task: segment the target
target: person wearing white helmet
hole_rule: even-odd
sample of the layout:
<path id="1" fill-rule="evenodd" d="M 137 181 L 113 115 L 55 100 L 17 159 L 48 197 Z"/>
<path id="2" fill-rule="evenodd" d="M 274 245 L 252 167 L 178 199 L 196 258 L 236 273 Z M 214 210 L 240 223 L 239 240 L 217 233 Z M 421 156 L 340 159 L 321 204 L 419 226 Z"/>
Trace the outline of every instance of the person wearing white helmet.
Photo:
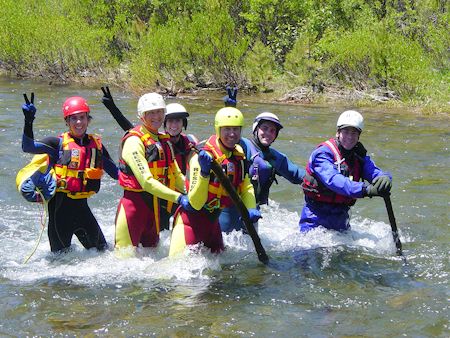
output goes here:
<path id="1" fill-rule="evenodd" d="M 269 112 L 263 112 L 256 117 L 253 123 L 252 128 L 253 134 L 251 139 L 241 138 L 240 143 L 246 155 L 246 158 L 249 163 L 249 168 L 248 173 L 254 188 L 257 206 L 267 204 L 269 199 L 269 192 L 273 182 L 277 182 L 276 175 L 281 176 L 294 184 L 301 184 L 305 174 L 305 170 L 291 162 L 286 155 L 273 148 L 271 146 L 278 136 L 279 132 L 283 127 L 277 115 Z M 240 219 L 238 209 L 234 206 L 222 210 L 219 220 L 222 231 L 228 233 L 234 230 L 246 230 Z M 236 97 L 237 90 L 236 88 L 233 96 L 234 104 L 237 102 Z M 226 106 L 230 104 L 230 100 L 224 101 Z M 254 227 L 257 228 L 257 223 Z"/>
<path id="2" fill-rule="evenodd" d="M 188 184 L 189 188 L 188 197 L 193 210 L 177 210 L 171 240 L 169 256 L 175 255 L 184 251 L 187 246 L 202 243 L 214 253 L 218 253 L 224 250 L 223 238 L 218 219 L 222 209 L 232 205 L 233 201 L 219 180 L 211 169 L 213 159 L 219 163 L 248 210 L 250 220 L 256 222 L 260 217 L 260 212 L 256 208 L 256 204 L 253 187 L 245 170 L 245 156 L 239 142 L 244 120 L 242 113 L 238 109 L 231 107 L 219 109 L 215 116 L 215 129 L 216 133 L 208 138 L 199 153 L 192 156 L 189 166 Z"/>
<path id="3" fill-rule="evenodd" d="M 392 186 L 390 174 L 379 169 L 367 154 L 366 150 L 359 140 L 364 127 L 363 117 L 359 112 L 352 110 L 342 112 L 338 119 L 336 136 L 320 144 L 312 153 L 307 164 L 305 177 L 302 186 L 305 196 L 305 204 L 302 210 L 301 217 L 299 224 L 301 232 L 306 232 L 319 226 L 340 231 L 344 231 L 350 229 L 350 220 L 349 211 L 351 206 L 355 204 L 357 198 L 380 196 L 388 194 Z"/>
<path id="4" fill-rule="evenodd" d="M 177 203 L 183 206 L 190 206 L 184 191 L 184 178 L 176 162 L 173 147 L 169 140 L 169 136 L 158 132 L 163 123 L 166 110 L 166 105 L 162 95 L 155 93 L 147 93 L 140 97 L 137 107 L 137 114 L 142 124 L 128 130 L 122 138 L 119 156 L 119 184 L 124 188 L 124 194 L 119 203 L 116 216 L 115 247 L 119 249 L 138 246 L 153 247 L 159 243 L 160 221 L 160 213 L 159 200 L 166 200 L 172 203 Z"/>
<path id="5" fill-rule="evenodd" d="M 186 135 L 182 131 L 187 129 L 189 114 L 184 106 L 178 103 L 171 103 L 166 106 L 165 120 L 163 125 L 165 131 L 170 137 L 170 142 L 172 143 L 176 161 L 183 175 L 186 175 L 188 167 L 188 163 L 193 151 L 192 150 L 199 141 L 192 134 Z M 175 213 L 177 206 L 170 202 L 161 199 L 161 229 L 169 230 L 170 226 L 170 218 Z"/>

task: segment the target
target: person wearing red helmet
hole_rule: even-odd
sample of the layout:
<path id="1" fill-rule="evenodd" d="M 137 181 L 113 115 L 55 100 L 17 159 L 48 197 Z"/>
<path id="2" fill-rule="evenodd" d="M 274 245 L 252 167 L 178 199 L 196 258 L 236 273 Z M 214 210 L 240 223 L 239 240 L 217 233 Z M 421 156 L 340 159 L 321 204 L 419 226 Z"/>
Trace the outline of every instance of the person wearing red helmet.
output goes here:
<path id="1" fill-rule="evenodd" d="M 52 168 L 56 177 L 56 194 L 50 200 L 48 206 L 49 213 L 48 234 L 51 250 L 55 253 L 70 250 L 72 236 L 75 234 L 85 249 L 96 248 L 103 251 L 108 246 L 99 224 L 88 206 L 87 199 L 99 191 L 101 178 L 105 170 L 113 179 L 118 179 L 118 169 L 102 142 L 99 136 L 87 133 L 87 129 L 91 120 L 90 109 L 88 104 L 84 98 L 77 96 L 67 98 L 63 104 L 62 111 L 68 130 L 56 137 L 46 137 L 38 141 L 34 140 L 33 126 L 36 110 L 34 103 L 34 96 L 32 92 L 31 101 L 24 95 L 26 103 L 22 107 L 25 119 L 24 130 L 22 140 L 22 148 L 24 152 L 35 154 L 48 154 L 48 166 Z"/>

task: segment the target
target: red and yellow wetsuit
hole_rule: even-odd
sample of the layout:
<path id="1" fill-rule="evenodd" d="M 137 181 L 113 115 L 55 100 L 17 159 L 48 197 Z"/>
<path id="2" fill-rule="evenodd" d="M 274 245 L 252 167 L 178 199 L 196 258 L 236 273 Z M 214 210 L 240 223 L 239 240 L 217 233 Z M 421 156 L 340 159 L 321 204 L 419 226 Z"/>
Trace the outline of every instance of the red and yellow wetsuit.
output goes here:
<path id="1" fill-rule="evenodd" d="M 190 203 L 197 212 L 188 212 L 180 208 L 175 215 L 174 227 L 171 240 L 169 257 L 182 252 L 187 245 L 197 244 L 201 242 L 213 252 L 221 252 L 224 247 L 220 226 L 218 220 L 221 209 L 232 206 L 232 200 L 218 180 L 212 172 L 206 177 L 202 177 L 197 155 L 194 155 L 189 164 L 189 191 L 188 195 Z M 203 149 L 209 152 L 216 161 L 220 163 L 247 208 L 255 208 L 256 204 L 253 186 L 244 167 L 245 156 L 242 148 L 237 144 L 233 150 L 227 150 L 214 135 L 209 138 Z"/>
<path id="2" fill-rule="evenodd" d="M 129 246 L 138 246 L 140 242 L 144 247 L 156 246 L 159 240 L 159 198 L 175 203 L 181 194 L 170 188 L 174 188 L 184 192 L 184 178 L 174 158 L 172 146 L 167 135 L 152 133 L 143 126 L 137 126 L 126 133 L 122 140 L 122 148 L 120 154 L 120 164 L 119 183 L 124 189 L 124 194 L 119 203 L 116 216 L 116 224 L 115 245 L 117 249 Z"/>

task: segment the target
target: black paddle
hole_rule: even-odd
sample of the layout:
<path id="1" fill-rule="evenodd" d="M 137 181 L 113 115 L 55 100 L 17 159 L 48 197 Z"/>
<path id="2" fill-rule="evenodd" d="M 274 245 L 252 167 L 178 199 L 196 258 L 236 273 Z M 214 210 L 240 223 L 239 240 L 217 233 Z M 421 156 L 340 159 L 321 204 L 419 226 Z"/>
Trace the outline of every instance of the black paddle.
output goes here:
<path id="1" fill-rule="evenodd" d="M 250 236 L 253 242 L 259 259 L 262 263 L 267 264 L 269 260 L 268 254 L 267 255 L 253 224 L 250 219 L 248 211 L 229 179 L 224 173 L 219 163 L 213 158 L 211 169 L 217 177 L 222 185 L 225 189 L 230 197 L 237 208 L 241 216 L 248 233 Z M 200 152 L 195 148 L 192 149 L 197 153 Z"/>
<path id="2" fill-rule="evenodd" d="M 396 252 L 398 256 L 403 256 L 402 249 L 402 245 L 399 236 L 395 218 L 390 197 L 390 192 L 389 194 L 382 196 L 384 200 L 392 232 L 393 238 L 397 249 Z"/>

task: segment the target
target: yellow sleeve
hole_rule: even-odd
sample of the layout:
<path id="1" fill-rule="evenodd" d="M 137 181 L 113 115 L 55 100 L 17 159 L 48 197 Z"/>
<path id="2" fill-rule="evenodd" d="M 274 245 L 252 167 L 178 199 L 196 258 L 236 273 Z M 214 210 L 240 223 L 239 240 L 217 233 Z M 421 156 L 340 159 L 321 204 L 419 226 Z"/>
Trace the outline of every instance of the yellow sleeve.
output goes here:
<path id="1" fill-rule="evenodd" d="M 147 192 L 160 198 L 173 202 L 177 202 L 177 200 L 180 195 L 181 194 L 167 187 L 154 178 L 150 171 L 148 164 L 145 158 L 145 148 L 139 137 L 135 136 L 131 136 L 125 140 L 122 151 L 122 157 L 131 169 L 137 180 L 143 189 Z"/>
<path id="2" fill-rule="evenodd" d="M 185 181 L 185 177 L 181 171 L 177 162 L 178 161 L 174 161 L 172 165 L 171 164 L 171 169 L 173 173 L 175 180 L 175 187 L 179 192 L 186 193 Z"/>
<path id="3" fill-rule="evenodd" d="M 200 174 L 200 166 L 198 162 L 198 155 L 196 154 L 192 156 L 189 165 L 189 172 L 190 182 L 188 196 L 191 206 L 197 210 L 199 210 L 203 207 L 207 200 L 208 194 L 208 189 L 210 176 L 204 177 Z"/>
<path id="4" fill-rule="evenodd" d="M 246 174 L 243 182 L 239 185 L 238 190 L 238 192 L 243 202 L 247 209 L 257 208 L 256 207 L 256 202 L 254 190 L 253 186 L 249 178 L 248 174 Z"/>

